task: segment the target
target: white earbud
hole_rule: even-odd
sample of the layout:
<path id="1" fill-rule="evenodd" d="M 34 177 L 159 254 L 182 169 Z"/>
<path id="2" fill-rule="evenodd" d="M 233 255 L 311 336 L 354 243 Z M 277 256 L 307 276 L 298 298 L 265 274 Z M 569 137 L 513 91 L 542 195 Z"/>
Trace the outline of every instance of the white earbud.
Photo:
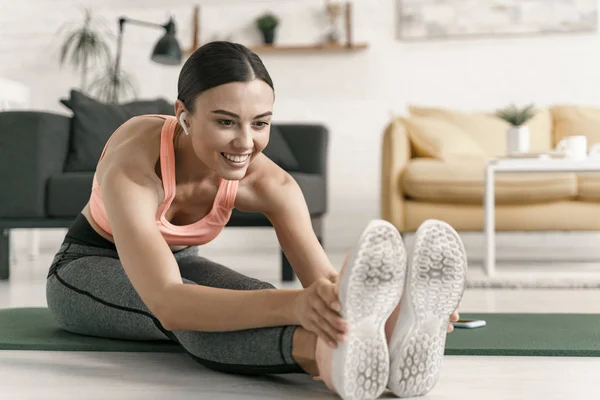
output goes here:
<path id="1" fill-rule="evenodd" d="M 180 116 L 179 121 L 186 135 L 190 135 L 189 129 L 188 128 L 185 122 L 185 118 L 186 114 L 185 112 L 182 112 Z"/>

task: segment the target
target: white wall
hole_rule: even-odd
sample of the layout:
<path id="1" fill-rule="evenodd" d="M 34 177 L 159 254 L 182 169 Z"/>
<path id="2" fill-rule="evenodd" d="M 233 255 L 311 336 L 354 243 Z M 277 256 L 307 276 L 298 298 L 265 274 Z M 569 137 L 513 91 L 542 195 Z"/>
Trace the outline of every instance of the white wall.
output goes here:
<path id="1" fill-rule="evenodd" d="M 600 35 L 583 34 L 403 43 L 395 39 L 395 0 L 390 0 L 355 1 L 354 39 L 371 43 L 367 51 L 350 54 L 261 54 L 275 82 L 277 95 L 275 117 L 279 121 L 312 121 L 325 123 L 331 130 L 330 153 L 330 208 L 326 228 L 326 242 L 330 249 L 343 249 L 350 245 L 366 221 L 379 215 L 380 148 L 382 131 L 392 112 L 403 114 L 407 103 L 440 105 L 464 109 L 492 109 L 513 101 L 523 103 L 532 101 L 540 105 L 560 102 L 600 105 Z M 67 95 L 70 88 L 78 85 L 78 75 L 58 67 L 56 31 L 63 21 L 79 19 L 79 2 L 68 0 L 0 0 L 0 77 L 21 81 L 31 86 L 32 108 L 65 112 L 57 99 Z M 169 12 L 174 15 L 178 24 L 178 36 L 186 48 L 191 42 L 191 13 L 195 4 L 202 4 L 202 40 L 227 37 L 245 44 L 255 44 L 261 39 L 251 26 L 253 18 L 263 10 L 272 10 L 283 18 L 277 41 L 284 43 L 305 43 L 318 38 L 323 27 L 317 16 L 323 1 L 215 1 L 173 0 L 169 2 L 154 0 L 90 0 L 96 13 L 107 19 L 115 32 L 119 15 L 162 23 Z M 154 43 L 161 33 L 148 28 L 127 25 L 124 43 L 123 67 L 138 79 L 141 98 L 163 96 L 174 100 L 178 69 L 151 64 L 148 57 Z M 225 233 L 214 245 L 229 245 L 232 241 L 268 245 L 276 244 L 274 234 L 250 235 L 245 231 Z"/>

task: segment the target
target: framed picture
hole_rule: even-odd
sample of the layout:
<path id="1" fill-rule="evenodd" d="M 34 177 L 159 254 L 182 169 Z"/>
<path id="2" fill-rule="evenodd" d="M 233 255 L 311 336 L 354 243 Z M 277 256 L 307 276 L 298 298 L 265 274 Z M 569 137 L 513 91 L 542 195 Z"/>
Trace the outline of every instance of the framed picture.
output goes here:
<path id="1" fill-rule="evenodd" d="M 598 0 L 397 0 L 397 38 L 401 40 L 418 40 L 505 35 L 529 35 L 568 32 L 596 32 L 598 19 L 597 12 Z"/>

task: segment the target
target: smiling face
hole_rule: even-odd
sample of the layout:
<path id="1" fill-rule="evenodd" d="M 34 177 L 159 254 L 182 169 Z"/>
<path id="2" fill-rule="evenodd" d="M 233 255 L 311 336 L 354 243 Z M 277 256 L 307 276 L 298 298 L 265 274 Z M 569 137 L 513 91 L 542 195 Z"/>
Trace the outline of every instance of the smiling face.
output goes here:
<path id="1" fill-rule="evenodd" d="M 233 82 L 214 87 L 201 93 L 195 100 L 193 114 L 184 109 L 183 101 L 177 100 L 176 112 L 178 120 L 182 111 L 186 111 L 186 120 L 194 152 L 201 162 L 224 179 L 229 180 L 239 180 L 243 178 L 251 162 L 268 144 L 274 97 L 273 89 L 266 83 L 258 78 L 248 82 Z"/>

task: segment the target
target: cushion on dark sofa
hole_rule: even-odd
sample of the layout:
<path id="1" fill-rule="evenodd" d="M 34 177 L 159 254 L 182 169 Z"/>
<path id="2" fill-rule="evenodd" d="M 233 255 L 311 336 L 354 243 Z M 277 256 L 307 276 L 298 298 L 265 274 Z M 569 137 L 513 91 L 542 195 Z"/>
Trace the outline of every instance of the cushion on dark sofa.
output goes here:
<path id="1" fill-rule="evenodd" d="M 290 174 L 298 184 L 302 192 L 311 215 L 315 216 L 324 214 L 327 210 L 327 195 L 326 197 L 327 190 L 325 177 L 321 175 L 297 172 L 291 172 Z"/>
<path id="2" fill-rule="evenodd" d="M 48 180 L 46 188 L 47 192 L 46 200 L 46 216 L 53 218 L 72 218 L 80 213 L 90 197 L 93 178 L 93 172 L 70 172 L 51 176 Z"/>
<path id="3" fill-rule="evenodd" d="M 61 99 L 61 103 L 73 110 L 71 142 L 65 172 L 95 171 L 102 150 L 112 133 L 121 125 L 134 116 L 146 114 L 161 114 L 174 115 L 173 105 L 164 99 L 136 101 L 123 104 L 106 104 L 98 101 L 76 90 L 71 90 L 71 99 Z"/>
<path id="4" fill-rule="evenodd" d="M 290 171 L 298 171 L 299 165 L 297 160 L 285 139 L 284 138 L 280 130 L 277 126 L 272 124 L 270 128 L 270 136 L 268 146 L 262 151 L 266 156 L 282 168 L 289 172 Z"/>

